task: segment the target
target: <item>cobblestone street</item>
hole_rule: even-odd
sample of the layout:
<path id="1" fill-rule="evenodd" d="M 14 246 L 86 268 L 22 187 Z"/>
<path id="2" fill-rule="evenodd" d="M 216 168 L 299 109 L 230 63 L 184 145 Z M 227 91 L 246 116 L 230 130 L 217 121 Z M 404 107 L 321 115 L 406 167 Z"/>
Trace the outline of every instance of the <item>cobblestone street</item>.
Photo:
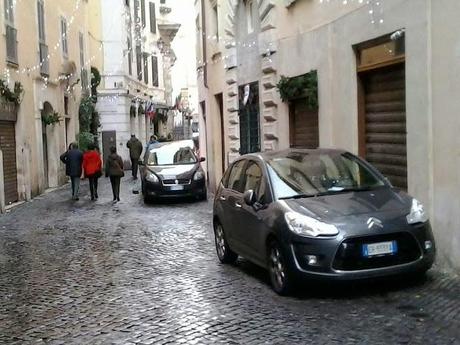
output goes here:
<path id="1" fill-rule="evenodd" d="M 425 282 L 390 281 L 385 283 L 306 287 L 294 297 L 280 297 L 271 290 L 266 272 L 243 260 L 232 266 L 221 265 L 216 257 L 211 228 L 212 202 L 181 201 L 144 205 L 140 194 L 134 194 L 135 183 L 127 177 L 122 185 L 121 202 L 113 206 L 107 180 L 101 178 L 100 199 L 94 203 L 89 200 L 87 182 L 83 181 L 80 202 L 71 201 L 68 186 L 44 195 L 13 209 L 7 214 L 0 216 L 0 344 L 291 344 L 460 344 L 460 281 L 436 268 L 430 271 Z"/>

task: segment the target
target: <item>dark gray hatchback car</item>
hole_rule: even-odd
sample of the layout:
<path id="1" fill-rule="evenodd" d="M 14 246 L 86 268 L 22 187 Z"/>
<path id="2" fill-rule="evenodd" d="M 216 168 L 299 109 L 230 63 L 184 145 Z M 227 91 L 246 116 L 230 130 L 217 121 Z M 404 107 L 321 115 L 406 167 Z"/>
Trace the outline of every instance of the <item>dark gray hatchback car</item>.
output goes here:
<path id="1" fill-rule="evenodd" d="M 268 269 L 274 290 L 280 294 L 288 293 L 297 278 L 346 280 L 363 279 L 410 273 L 423 274 L 432 266 L 435 258 L 435 243 L 426 213 L 421 203 L 404 192 L 392 187 L 388 180 L 367 162 L 345 151 L 320 149 L 314 150 L 291 149 L 285 151 L 245 155 L 233 163 L 224 174 L 215 197 L 214 206 L 214 229 L 217 254 L 222 263 L 232 263 L 240 255 L 253 262 Z"/>

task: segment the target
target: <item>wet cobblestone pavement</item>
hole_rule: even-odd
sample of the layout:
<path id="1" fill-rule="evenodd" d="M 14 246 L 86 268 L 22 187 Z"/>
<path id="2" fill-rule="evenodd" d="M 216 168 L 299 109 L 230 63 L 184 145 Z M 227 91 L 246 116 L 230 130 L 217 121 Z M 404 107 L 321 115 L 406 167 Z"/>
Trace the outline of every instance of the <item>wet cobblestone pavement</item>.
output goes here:
<path id="1" fill-rule="evenodd" d="M 0 344 L 350 344 L 460 344 L 460 280 L 436 269 L 431 270 L 426 281 L 392 281 L 385 283 L 322 286 L 310 288 L 307 284 L 297 296 L 287 298 L 279 297 L 270 289 L 266 272 L 243 260 L 232 266 L 224 266 L 218 263 L 214 250 L 211 225 L 212 203 L 180 201 L 174 203 L 143 205 L 141 195 L 132 193 L 134 182 L 127 180 L 122 184 L 122 202 L 112 206 L 108 183 L 103 179 L 98 202 L 91 202 L 87 196 L 76 202 L 69 201 L 69 191 L 64 188 L 37 198 L 0 217 Z M 82 193 L 87 192 L 86 181 Z"/>

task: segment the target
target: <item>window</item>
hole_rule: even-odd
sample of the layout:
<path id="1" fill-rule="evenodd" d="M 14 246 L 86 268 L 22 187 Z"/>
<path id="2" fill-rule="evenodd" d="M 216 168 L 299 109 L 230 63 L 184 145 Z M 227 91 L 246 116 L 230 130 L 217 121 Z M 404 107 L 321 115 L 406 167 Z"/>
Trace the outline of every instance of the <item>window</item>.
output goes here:
<path id="1" fill-rule="evenodd" d="M 260 126 L 259 115 L 259 91 L 258 82 L 254 82 L 250 84 L 239 86 L 239 98 L 240 120 L 240 153 L 243 154 L 260 151 L 260 131 L 259 124 Z"/>
<path id="2" fill-rule="evenodd" d="M 213 6 L 212 17 L 212 23 L 213 35 L 218 42 L 219 40 L 219 30 L 218 11 L 218 7 L 217 3 Z"/>
<path id="3" fill-rule="evenodd" d="M 136 57 L 137 73 L 137 77 L 140 82 L 142 79 L 142 58 L 141 47 L 140 45 L 136 45 Z"/>
<path id="4" fill-rule="evenodd" d="M 39 40 L 40 43 L 45 43 L 46 39 L 45 38 L 45 32 L 44 13 L 44 5 L 43 0 L 39 0 L 37 3 L 38 26 Z"/>
<path id="5" fill-rule="evenodd" d="M 127 46 L 128 52 L 127 56 L 128 58 L 128 69 L 129 75 L 132 75 L 132 44 L 130 38 L 127 38 Z"/>
<path id="6" fill-rule="evenodd" d="M 80 64 L 81 68 L 84 68 L 84 40 L 83 35 L 80 31 L 79 36 L 79 52 Z"/>
<path id="7" fill-rule="evenodd" d="M 17 31 L 14 26 L 14 0 L 4 0 L 5 23 L 6 29 L 6 55 L 7 61 L 14 64 L 18 64 L 17 49 Z"/>
<path id="8" fill-rule="evenodd" d="M 64 114 L 67 115 L 70 113 L 68 111 L 69 107 L 69 100 L 68 96 L 64 96 Z"/>
<path id="9" fill-rule="evenodd" d="M 157 87 L 159 86 L 158 77 L 158 63 L 157 58 L 156 56 L 152 56 L 151 60 L 152 66 L 152 85 Z"/>
<path id="10" fill-rule="evenodd" d="M 146 26 L 146 21 L 145 4 L 145 0 L 141 0 L 141 16 L 142 28 L 145 28 Z"/>
<path id="11" fill-rule="evenodd" d="M 37 3 L 38 30 L 39 38 L 39 54 L 40 74 L 47 76 L 49 75 L 49 68 L 48 47 L 46 44 L 45 28 L 44 9 L 44 4 L 43 0 L 38 0 Z"/>
<path id="12" fill-rule="evenodd" d="M 244 191 L 253 190 L 256 196 L 256 200 L 260 200 L 263 196 L 264 192 L 263 177 L 262 171 L 258 164 L 254 162 L 250 162 L 245 172 L 245 184 Z"/>
<path id="13" fill-rule="evenodd" d="M 143 71 L 144 83 L 147 84 L 148 84 L 149 80 L 148 75 L 148 54 L 144 53 L 143 56 Z"/>
<path id="14" fill-rule="evenodd" d="M 66 58 L 68 57 L 68 50 L 67 31 L 67 22 L 65 18 L 61 17 L 61 42 L 63 57 Z"/>
<path id="15" fill-rule="evenodd" d="M 247 27 L 248 33 L 252 33 L 254 30 L 254 24 L 253 5 L 253 1 L 251 0 L 247 0 L 246 3 L 246 9 Z"/>
<path id="16" fill-rule="evenodd" d="M 202 36 L 202 33 L 200 23 L 200 18 L 198 15 L 196 18 L 196 47 L 197 65 L 200 66 L 201 66 L 203 61 L 202 52 L 202 44 L 203 40 L 201 34 Z"/>
<path id="17" fill-rule="evenodd" d="M 149 3 L 150 19 L 150 30 L 152 33 L 156 33 L 156 19 L 155 8 L 155 4 L 151 2 Z"/>
<path id="18" fill-rule="evenodd" d="M 84 46 L 84 38 L 83 33 L 79 32 L 79 52 L 81 71 L 81 86 L 84 91 L 88 88 L 88 74 L 85 68 Z"/>
<path id="19" fill-rule="evenodd" d="M 242 186 L 243 174 L 243 169 L 245 165 L 246 161 L 242 160 L 235 163 L 232 168 L 229 176 L 227 188 L 232 189 L 236 191 L 243 192 Z"/>

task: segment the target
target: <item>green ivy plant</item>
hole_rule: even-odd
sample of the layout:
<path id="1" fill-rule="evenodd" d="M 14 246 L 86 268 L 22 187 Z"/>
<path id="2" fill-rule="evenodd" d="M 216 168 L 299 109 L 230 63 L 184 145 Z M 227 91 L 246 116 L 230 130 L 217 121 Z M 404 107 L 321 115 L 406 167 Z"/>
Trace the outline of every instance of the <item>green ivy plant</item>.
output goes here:
<path id="1" fill-rule="evenodd" d="M 8 83 L 4 80 L 0 79 L 0 96 L 5 100 L 8 102 L 13 102 L 17 107 L 21 104 L 24 92 L 24 90 L 22 84 L 18 81 L 15 82 L 13 90 L 12 90 L 8 87 Z"/>
<path id="2" fill-rule="evenodd" d="M 311 71 L 311 72 L 295 77 L 290 77 L 282 76 L 276 86 L 280 94 L 280 96 L 283 102 L 289 102 L 289 101 L 297 98 L 304 97 L 307 99 L 307 104 L 308 108 L 313 109 L 318 109 L 318 88 L 317 71 Z"/>
<path id="3" fill-rule="evenodd" d="M 100 84 L 101 80 L 101 75 L 99 71 L 96 67 L 91 67 L 91 94 L 92 100 L 95 104 L 97 101 L 97 88 Z"/>
<path id="4" fill-rule="evenodd" d="M 95 138 L 93 134 L 89 132 L 83 131 L 77 135 L 79 149 L 83 151 L 86 151 L 88 148 L 89 144 L 93 143 L 95 142 Z"/>
<path id="5" fill-rule="evenodd" d="M 83 96 L 80 102 L 79 111 L 79 118 L 80 130 L 83 132 L 89 132 L 92 120 L 92 117 L 94 110 L 95 112 L 94 105 L 90 96 Z"/>
<path id="6" fill-rule="evenodd" d="M 45 125 L 53 125 L 60 122 L 62 119 L 58 112 L 53 112 L 49 114 L 43 114 L 42 116 L 42 120 Z"/>

